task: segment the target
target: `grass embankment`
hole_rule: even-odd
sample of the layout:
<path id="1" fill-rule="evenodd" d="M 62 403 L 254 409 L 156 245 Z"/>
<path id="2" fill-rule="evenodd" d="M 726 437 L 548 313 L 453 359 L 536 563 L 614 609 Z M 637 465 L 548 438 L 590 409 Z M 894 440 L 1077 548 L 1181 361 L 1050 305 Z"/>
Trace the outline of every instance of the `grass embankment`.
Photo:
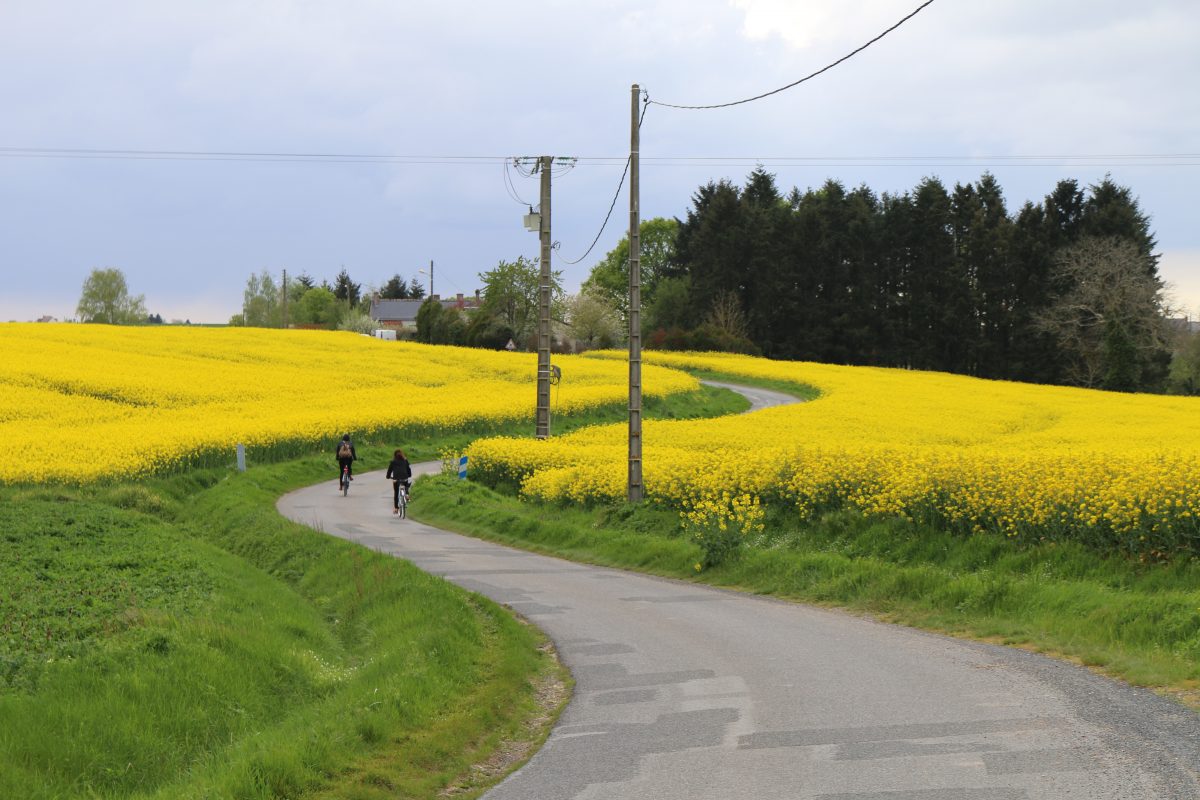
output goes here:
<path id="1" fill-rule="evenodd" d="M 704 558 L 700 547 L 680 532 L 678 513 L 653 507 L 547 508 L 468 482 L 438 477 L 422 487 L 420 506 L 413 511 L 422 521 L 504 543 L 578 560 L 855 610 L 907 625 L 1029 648 L 1076 661 L 1139 685 L 1156 688 L 1200 709 L 1200 561 L 1183 557 L 1169 563 L 1142 563 L 1127 557 L 1097 552 L 1075 543 L 1022 544 L 998 535 L 960 535 L 900 519 L 869 521 L 853 511 L 838 511 L 806 523 L 779 509 L 768 510 L 764 532 L 747 541 L 728 561 L 698 574 L 694 566 Z"/>
<path id="2" fill-rule="evenodd" d="M 0 488 L 0 797 L 41 798 L 86 797 L 123 798 L 432 797 L 452 786 L 458 796 L 475 796 L 516 764 L 503 757 L 513 741 L 537 744 L 558 711 L 537 698 L 540 689 L 566 679 L 539 633 L 488 601 L 421 572 L 409 564 L 286 521 L 273 508 L 278 495 L 333 476 L 332 455 L 324 454 L 248 470 L 197 469 L 132 485 L 74 488 Z M 661 416 L 700 416 L 742 410 L 746 403 L 727 391 L 709 390 L 653 405 Z M 416 461 L 465 443 L 470 434 L 451 432 L 403 445 Z M 384 466 L 392 445 L 360 446 L 360 470 Z M 611 409 L 587 418 L 555 420 L 558 430 L 620 417 Z"/>
<path id="3" fill-rule="evenodd" d="M 286 522 L 272 512 L 277 494 L 327 471 L 324 464 L 303 462 L 231 476 L 208 472 L 156 485 L 83 496 L 32 491 L 4 497 L 5 689 L 0 701 L 0 797 L 291 797 L 322 792 L 341 797 L 430 797 L 489 755 L 504 738 L 518 738 L 521 718 L 534 710 L 531 678 L 554 671 L 535 632 L 492 604 L 462 592 L 402 562 Z"/>

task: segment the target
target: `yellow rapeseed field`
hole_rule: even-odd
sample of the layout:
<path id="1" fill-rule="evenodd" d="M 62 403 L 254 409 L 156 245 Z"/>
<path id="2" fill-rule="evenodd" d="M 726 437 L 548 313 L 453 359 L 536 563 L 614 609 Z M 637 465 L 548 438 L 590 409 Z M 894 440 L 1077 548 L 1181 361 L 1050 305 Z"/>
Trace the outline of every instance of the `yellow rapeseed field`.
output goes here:
<path id="1" fill-rule="evenodd" d="M 1200 552 L 1200 399 L 1114 393 L 983 380 L 940 373 L 782 362 L 733 355 L 645 353 L 647 363 L 804 384 L 818 388 L 822 396 L 811 402 L 711 420 L 646 422 L 644 434 L 644 476 L 647 495 L 653 501 L 680 509 L 684 523 L 754 530 L 761 524 L 763 504 L 783 504 L 804 518 L 831 508 L 856 508 L 871 516 L 899 516 L 945 524 L 965 532 L 996 531 L 1015 537 L 1069 537 L 1152 555 L 1173 551 Z M 468 451 L 476 473 L 520 483 L 525 496 L 551 501 L 588 502 L 622 498 L 626 480 L 626 428 L 615 425 L 592 428 L 544 442 L 494 438 L 475 442 Z"/>
<path id="2" fill-rule="evenodd" d="M 0 437 L 14 452 L 0 464 L 0 483 L 87 482 L 171 470 L 184 465 L 230 460 L 239 441 L 247 446 L 250 456 L 299 451 L 349 432 L 359 437 L 435 428 L 479 427 L 528 418 L 532 430 L 536 391 L 536 355 L 379 341 L 355 334 L 317 331 L 84 325 L 0 324 Z M 621 401 L 627 394 L 624 363 L 556 355 L 565 379 L 551 391 L 552 409 L 558 414 Z M 659 394 L 693 390 L 696 380 L 677 371 L 658 368 L 648 379 Z"/>

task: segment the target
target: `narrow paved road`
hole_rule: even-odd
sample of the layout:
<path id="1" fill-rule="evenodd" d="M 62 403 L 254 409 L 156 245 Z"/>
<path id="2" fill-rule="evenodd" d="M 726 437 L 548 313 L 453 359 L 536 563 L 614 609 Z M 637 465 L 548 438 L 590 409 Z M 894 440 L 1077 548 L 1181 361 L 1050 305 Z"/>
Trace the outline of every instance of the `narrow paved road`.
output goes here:
<path id="1" fill-rule="evenodd" d="M 1069 665 L 1018 650 L 962 641 L 815 608 L 553 559 L 461 536 L 390 516 L 391 487 L 380 472 L 359 475 L 347 499 L 336 493 L 332 470 L 329 482 L 286 495 L 277 505 L 288 518 L 409 560 L 424 569 L 514 608 L 549 634 L 576 680 L 576 692 L 546 745 L 528 764 L 486 795 L 491 800 L 737 799 L 858 800 L 1060 800 L 1064 798 L 1174 800 L 1200 799 L 1200 716 L 1148 692 L 1133 689 Z"/>

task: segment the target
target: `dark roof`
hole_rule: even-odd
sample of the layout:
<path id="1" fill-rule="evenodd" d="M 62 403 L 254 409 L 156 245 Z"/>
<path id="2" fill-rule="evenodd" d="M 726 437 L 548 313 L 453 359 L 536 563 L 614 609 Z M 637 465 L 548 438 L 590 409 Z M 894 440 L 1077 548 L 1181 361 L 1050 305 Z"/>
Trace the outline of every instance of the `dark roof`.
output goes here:
<path id="1" fill-rule="evenodd" d="M 375 320 L 415 320 L 419 309 L 424 301 L 415 299 L 382 299 L 372 301 L 370 316 Z"/>
<path id="2" fill-rule="evenodd" d="M 377 299 L 372 301 L 370 316 L 376 321 L 387 320 L 402 320 L 415 321 L 418 312 L 425 299 Z M 478 308 L 478 300 L 473 296 L 458 296 L 454 297 L 437 297 L 444 308 L 461 308 L 466 310 Z"/>

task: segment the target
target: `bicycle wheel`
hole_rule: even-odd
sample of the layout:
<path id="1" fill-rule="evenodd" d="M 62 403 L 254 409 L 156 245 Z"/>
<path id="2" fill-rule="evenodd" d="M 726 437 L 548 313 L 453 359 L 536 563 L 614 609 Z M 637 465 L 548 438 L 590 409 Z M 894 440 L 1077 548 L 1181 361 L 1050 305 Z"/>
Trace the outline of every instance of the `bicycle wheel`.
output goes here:
<path id="1" fill-rule="evenodd" d="M 349 482 L 348 476 L 343 472 L 342 482 L 342 486 L 343 496 L 348 496 Z"/>
<path id="2" fill-rule="evenodd" d="M 408 501 L 408 497 L 407 492 L 402 489 L 399 496 L 399 517 L 402 519 L 406 518 L 406 513 Z"/>

